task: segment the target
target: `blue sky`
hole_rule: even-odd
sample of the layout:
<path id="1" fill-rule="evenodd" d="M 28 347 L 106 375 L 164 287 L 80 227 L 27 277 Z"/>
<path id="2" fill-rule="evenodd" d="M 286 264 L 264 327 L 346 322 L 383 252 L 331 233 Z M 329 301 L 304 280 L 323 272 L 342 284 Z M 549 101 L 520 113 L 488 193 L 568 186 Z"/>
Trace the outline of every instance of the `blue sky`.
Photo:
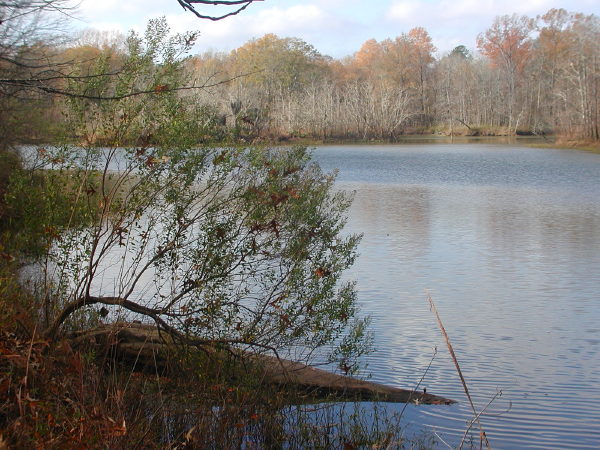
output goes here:
<path id="1" fill-rule="evenodd" d="M 358 50 L 363 42 L 371 38 L 379 40 L 396 36 L 419 25 L 427 29 L 441 54 L 461 44 L 473 49 L 477 35 L 491 25 L 495 16 L 515 13 L 534 17 L 553 8 L 563 8 L 569 11 L 600 15 L 600 0 L 355 0 L 266 0 L 254 4 L 239 15 L 217 22 L 204 21 L 183 10 L 175 0 L 81 0 L 78 27 L 125 31 L 130 29 L 143 30 L 148 19 L 165 15 L 174 31 L 198 30 L 201 34 L 195 51 L 200 52 L 207 50 L 228 51 L 241 45 L 250 39 L 269 33 L 274 33 L 282 37 L 299 37 L 312 44 L 322 53 L 337 57 L 349 55 Z"/>

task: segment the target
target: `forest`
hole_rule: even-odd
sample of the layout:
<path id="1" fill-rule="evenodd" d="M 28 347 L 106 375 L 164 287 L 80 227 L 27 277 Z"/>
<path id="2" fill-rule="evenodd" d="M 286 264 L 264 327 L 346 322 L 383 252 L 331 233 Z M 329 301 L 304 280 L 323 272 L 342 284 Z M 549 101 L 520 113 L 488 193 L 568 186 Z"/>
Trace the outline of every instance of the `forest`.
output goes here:
<path id="1" fill-rule="evenodd" d="M 185 57 L 181 68 L 184 88 L 179 95 L 191 97 L 202 113 L 198 120 L 210 125 L 214 139 L 285 141 L 298 138 L 316 141 L 394 141 L 407 134 L 468 135 L 557 135 L 566 141 L 599 141 L 600 53 L 600 20 L 595 16 L 553 9 L 536 18 L 514 15 L 499 17 L 477 36 L 477 50 L 460 45 L 445 55 L 437 51 L 427 30 L 418 27 L 382 41 L 368 40 L 351 56 L 337 60 L 322 54 L 309 43 L 295 37 L 281 37 L 271 34 L 250 41 L 229 53 L 207 52 Z M 32 60 L 44 59 L 43 69 L 25 68 L 5 62 L 2 71 L 16 72 L 25 69 L 25 74 L 5 74 L 2 86 L 5 91 L 27 89 L 29 99 L 37 102 L 37 118 L 28 117 L 28 137 L 46 141 L 54 132 L 46 124 L 61 122 L 63 104 L 51 96 L 68 88 L 64 83 L 83 84 L 104 70 L 116 77 L 127 54 L 127 36 L 88 29 L 66 43 L 38 41 L 19 49 L 20 57 Z M 9 76 L 27 81 L 26 86 L 5 81 Z M 169 89 L 168 84 L 153 86 L 157 91 Z"/>

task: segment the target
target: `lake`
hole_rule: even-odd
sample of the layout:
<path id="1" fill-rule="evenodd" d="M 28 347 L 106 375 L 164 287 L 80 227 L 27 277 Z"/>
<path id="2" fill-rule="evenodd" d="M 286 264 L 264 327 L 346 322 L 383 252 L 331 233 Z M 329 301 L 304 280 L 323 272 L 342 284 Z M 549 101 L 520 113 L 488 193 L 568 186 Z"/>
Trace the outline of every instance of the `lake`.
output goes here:
<path id="1" fill-rule="evenodd" d="M 349 276 L 357 280 L 362 311 L 372 316 L 376 351 L 366 359 L 373 380 L 410 389 L 419 382 L 437 349 L 437 353 L 422 382 L 429 392 L 459 400 L 455 406 L 409 406 L 403 417 L 406 426 L 434 431 L 448 443 L 457 446 L 472 415 L 458 376 L 427 301 L 426 290 L 433 297 L 479 411 L 501 390 L 502 395 L 492 402 L 481 421 L 493 448 L 600 448 L 600 440 L 600 226 L 600 155 L 585 152 L 521 147 L 517 144 L 437 144 L 385 146 L 333 146 L 317 148 L 315 158 L 325 170 L 339 169 L 338 188 L 356 191 L 347 231 L 365 233 L 359 249 L 360 257 Z"/>

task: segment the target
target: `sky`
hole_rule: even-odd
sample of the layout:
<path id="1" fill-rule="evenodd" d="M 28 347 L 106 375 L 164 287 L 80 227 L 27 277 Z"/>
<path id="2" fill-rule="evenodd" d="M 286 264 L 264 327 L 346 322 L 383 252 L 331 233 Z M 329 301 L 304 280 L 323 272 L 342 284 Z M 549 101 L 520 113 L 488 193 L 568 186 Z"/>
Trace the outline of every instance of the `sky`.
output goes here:
<path id="1" fill-rule="evenodd" d="M 81 0 L 76 27 L 125 32 L 131 30 L 142 31 L 149 19 L 165 16 L 174 32 L 196 31 L 200 33 L 194 52 L 199 53 L 206 51 L 229 51 L 242 45 L 250 39 L 273 33 L 281 37 L 298 37 L 313 45 L 321 53 L 337 58 L 353 54 L 366 40 L 374 38 L 380 41 L 387 38 L 393 38 L 415 27 L 423 27 L 429 32 L 440 55 L 451 50 L 458 45 L 464 45 L 470 49 L 476 49 L 476 35 L 486 30 L 493 23 L 495 16 L 515 13 L 532 17 L 543 14 L 552 8 L 563 8 L 569 11 L 600 15 L 600 0 L 317 0 L 265 0 L 253 4 L 238 15 L 216 22 L 198 19 L 192 14 L 183 10 L 176 0 Z"/>

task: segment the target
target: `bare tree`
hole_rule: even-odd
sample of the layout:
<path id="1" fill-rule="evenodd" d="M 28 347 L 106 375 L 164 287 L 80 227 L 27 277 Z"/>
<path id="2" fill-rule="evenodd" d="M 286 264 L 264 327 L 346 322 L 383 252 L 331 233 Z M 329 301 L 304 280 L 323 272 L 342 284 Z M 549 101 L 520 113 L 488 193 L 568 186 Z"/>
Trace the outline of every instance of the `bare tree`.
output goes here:
<path id="1" fill-rule="evenodd" d="M 533 42 L 531 35 L 535 25 L 535 21 L 525 16 L 511 15 L 499 16 L 488 30 L 478 36 L 477 45 L 480 50 L 491 62 L 494 66 L 505 71 L 503 76 L 507 84 L 507 126 L 512 130 L 516 130 L 519 124 L 523 110 L 519 108 L 517 91 L 524 72 L 533 52 Z"/>
<path id="2" fill-rule="evenodd" d="M 72 11 L 70 0 L 11 0 L 0 2 L 0 132 L 2 139 L 0 147 L 5 148 L 11 144 L 17 136 L 28 133 L 33 117 L 40 113 L 40 102 L 49 102 L 48 96 L 43 97 L 29 88 L 40 77 L 53 82 L 62 68 L 53 57 L 51 47 L 59 42 L 57 30 L 62 30 Z M 28 116 L 29 121 L 19 119 Z"/>

